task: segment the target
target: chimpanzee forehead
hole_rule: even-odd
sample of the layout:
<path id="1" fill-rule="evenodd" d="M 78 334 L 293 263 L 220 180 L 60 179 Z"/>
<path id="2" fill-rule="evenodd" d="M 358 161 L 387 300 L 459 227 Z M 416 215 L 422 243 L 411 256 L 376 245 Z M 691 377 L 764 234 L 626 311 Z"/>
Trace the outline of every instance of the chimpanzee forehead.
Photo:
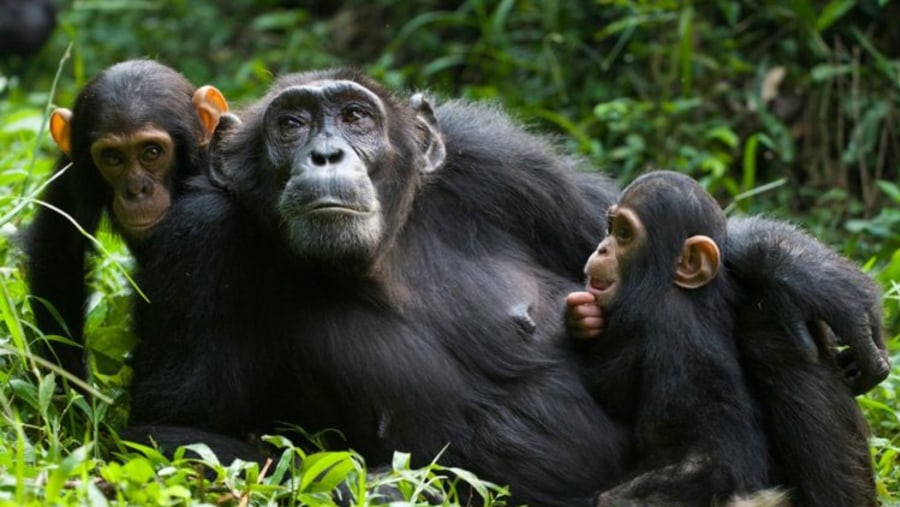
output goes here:
<path id="1" fill-rule="evenodd" d="M 302 101 L 316 101 L 339 102 L 343 100 L 363 100 L 377 106 L 379 112 L 384 113 L 384 105 L 382 99 L 375 93 L 359 83 L 347 80 L 320 80 L 298 85 L 290 86 L 284 89 L 272 100 L 270 107 L 287 104 L 295 100 Z"/>
<path id="2" fill-rule="evenodd" d="M 721 242 L 726 233 L 726 218 L 718 202 L 694 179 L 688 176 L 670 171 L 655 171 L 640 176 L 627 186 L 620 198 L 619 206 L 632 208 L 641 220 L 651 236 L 657 235 L 659 230 L 683 230 L 685 236 L 700 234 L 712 236 L 717 242 Z"/>

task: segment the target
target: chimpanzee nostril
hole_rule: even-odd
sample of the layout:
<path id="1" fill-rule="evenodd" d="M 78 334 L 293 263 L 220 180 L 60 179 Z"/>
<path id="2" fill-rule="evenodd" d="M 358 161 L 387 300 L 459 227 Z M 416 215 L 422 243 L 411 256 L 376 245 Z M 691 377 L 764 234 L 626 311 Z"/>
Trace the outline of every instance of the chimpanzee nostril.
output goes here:
<path id="1" fill-rule="evenodd" d="M 141 199 L 147 197 L 152 191 L 152 185 L 145 181 L 145 180 L 141 178 L 139 179 L 130 179 L 127 183 L 125 190 L 128 198 L 133 199 Z"/>
<path id="2" fill-rule="evenodd" d="M 318 150 L 311 151 L 311 160 L 314 166 L 322 166 L 339 163 L 343 159 L 344 151 L 338 148 L 325 153 Z"/>

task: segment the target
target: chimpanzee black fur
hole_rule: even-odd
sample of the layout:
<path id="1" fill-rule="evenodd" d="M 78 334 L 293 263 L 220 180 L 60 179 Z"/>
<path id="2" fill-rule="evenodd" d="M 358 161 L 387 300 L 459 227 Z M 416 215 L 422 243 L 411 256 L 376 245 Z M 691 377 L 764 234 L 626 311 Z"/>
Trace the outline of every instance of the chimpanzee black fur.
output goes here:
<path id="1" fill-rule="evenodd" d="M 736 321 L 738 344 L 748 381 L 764 410 L 766 429 L 783 483 L 789 487 L 795 506 L 867 506 L 878 505 L 868 441 L 869 428 L 852 394 L 870 389 L 890 370 L 882 336 L 879 292 L 873 280 L 854 267 L 851 262 L 808 237 L 803 231 L 787 224 L 757 217 L 731 219 L 729 229 L 733 275 L 741 283 L 742 297 Z M 870 362 L 861 368 L 868 373 L 859 373 L 846 352 L 835 352 L 840 344 L 837 337 L 860 338 L 859 342 L 851 346 L 855 356 Z M 842 305 L 833 305 L 822 299 L 795 297 L 802 286 L 845 301 Z M 803 245 L 802 249 L 763 248 L 763 244 L 776 245 Z M 866 336 L 875 348 L 871 353 L 864 352 Z M 832 329 L 815 323 L 827 321 Z"/>

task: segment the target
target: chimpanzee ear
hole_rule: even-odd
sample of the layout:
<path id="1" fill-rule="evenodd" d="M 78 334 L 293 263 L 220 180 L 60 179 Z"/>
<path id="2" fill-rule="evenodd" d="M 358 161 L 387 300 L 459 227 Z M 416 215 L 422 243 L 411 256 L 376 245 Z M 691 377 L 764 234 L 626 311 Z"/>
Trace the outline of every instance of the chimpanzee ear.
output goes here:
<path id="1" fill-rule="evenodd" d="M 716 242 L 707 236 L 697 235 L 689 238 L 685 241 L 675 272 L 675 284 L 682 288 L 691 289 L 700 288 L 714 279 L 720 269 L 720 252 Z"/>
<path id="2" fill-rule="evenodd" d="M 241 125 L 241 120 L 235 115 L 231 113 L 223 112 L 217 120 L 217 124 L 209 142 L 209 178 L 212 183 L 223 188 L 227 188 L 230 180 L 230 176 L 225 168 L 225 159 L 221 143 L 228 135 Z"/>
<path id="3" fill-rule="evenodd" d="M 71 157 L 71 131 L 72 111 L 65 108 L 57 108 L 52 113 L 50 117 L 50 130 L 51 136 L 57 145 L 64 154 Z"/>
<path id="4" fill-rule="evenodd" d="M 429 102 L 422 93 L 416 93 L 410 99 L 410 104 L 416 114 L 416 128 L 423 153 L 427 162 L 426 166 L 421 169 L 422 172 L 431 172 L 438 168 L 444 161 L 446 154 L 445 146 L 442 138 L 434 112 Z"/>
<path id="5" fill-rule="evenodd" d="M 213 136 L 222 114 L 228 111 L 228 105 L 222 93 L 216 88 L 210 85 L 206 85 L 196 90 L 192 99 L 193 104 L 203 127 L 203 135 L 198 144 L 202 147 L 208 144 Z"/>

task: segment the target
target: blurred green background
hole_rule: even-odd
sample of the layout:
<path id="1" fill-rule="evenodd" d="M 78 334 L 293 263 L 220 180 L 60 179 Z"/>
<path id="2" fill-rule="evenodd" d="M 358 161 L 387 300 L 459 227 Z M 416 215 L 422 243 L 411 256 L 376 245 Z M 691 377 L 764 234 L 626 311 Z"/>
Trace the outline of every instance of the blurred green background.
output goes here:
<path id="1" fill-rule="evenodd" d="M 8 486 L 9 478 L 23 479 L 31 469 L 9 474 L 24 438 L 36 478 L 70 451 L 100 435 L 97 428 L 120 417 L 103 404 L 80 409 L 87 423 L 74 418 L 77 395 L 40 396 L 61 381 L 53 372 L 28 362 L 22 344 L 34 333 L 14 234 L 32 215 L 26 199 L 49 174 L 57 151 L 45 132 L 47 112 L 55 105 L 70 107 L 79 89 L 98 71 L 125 58 L 152 57 L 179 70 L 196 84 L 213 83 L 238 107 L 262 95 L 275 74 L 342 64 L 358 66 L 390 86 L 402 90 L 428 89 L 440 95 L 498 101 L 536 129 L 557 133 L 567 148 L 591 159 L 597 167 L 625 183 L 651 166 L 673 169 L 698 177 L 732 214 L 763 213 L 797 222 L 868 271 L 885 287 L 886 332 L 896 359 L 900 295 L 900 135 L 897 128 L 900 99 L 900 2 L 885 0 L 781 1 L 751 0 L 727 1 L 510 0 L 316 1 L 169 1 L 82 0 L 57 3 L 57 26 L 50 39 L 36 54 L 0 57 L 0 251 L 3 256 L 0 343 L 6 387 L 0 389 L 7 443 L 0 443 L 0 504 L 7 490 L 18 500 L 29 499 L 29 488 Z M 115 399 L 128 375 L 121 361 L 133 340 L 128 331 L 128 287 L 113 264 L 130 262 L 120 244 L 103 236 L 113 254 L 97 258 L 87 331 L 101 388 Z M 898 496 L 897 454 L 900 418 L 894 404 L 900 376 L 896 367 L 889 379 L 860 401 L 873 428 L 872 450 L 879 474 L 879 488 L 887 501 Z M 78 463 L 89 463 L 99 455 L 94 447 Z"/>
<path id="2" fill-rule="evenodd" d="M 444 95 L 498 100 L 538 128 L 560 132 L 575 151 L 588 155 L 604 170 L 626 181 L 650 166 L 680 170 L 702 179 L 723 201 L 746 210 L 771 212 L 801 221 L 830 240 L 842 244 L 851 234 L 855 240 L 844 246 L 849 254 L 888 254 L 899 245 L 900 219 L 889 205 L 898 203 L 897 177 L 900 152 L 897 111 L 900 83 L 897 61 L 900 35 L 890 20 L 900 19 L 900 4 L 883 0 L 835 1 L 710 1 L 706 2 L 585 0 L 581 1 L 526 0 L 449 2 L 444 0 L 297 2 L 267 0 L 139 2 L 84 0 L 59 5 L 58 28 L 47 45 L 36 55 L 2 61 L 2 91 L 6 100 L 44 105 L 56 69 L 71 43 L 71 59 L 65 60 L 53 103 L 70 106 L 79 88 L 99 70 L 122 59 L 146 56 L 176 67 L 195 83 L 214 83 L 237 105 L 259 96 L 275 74 L 334 65 L 358 65 L 389 85 L 402 89 L 427 88 Z"/>

